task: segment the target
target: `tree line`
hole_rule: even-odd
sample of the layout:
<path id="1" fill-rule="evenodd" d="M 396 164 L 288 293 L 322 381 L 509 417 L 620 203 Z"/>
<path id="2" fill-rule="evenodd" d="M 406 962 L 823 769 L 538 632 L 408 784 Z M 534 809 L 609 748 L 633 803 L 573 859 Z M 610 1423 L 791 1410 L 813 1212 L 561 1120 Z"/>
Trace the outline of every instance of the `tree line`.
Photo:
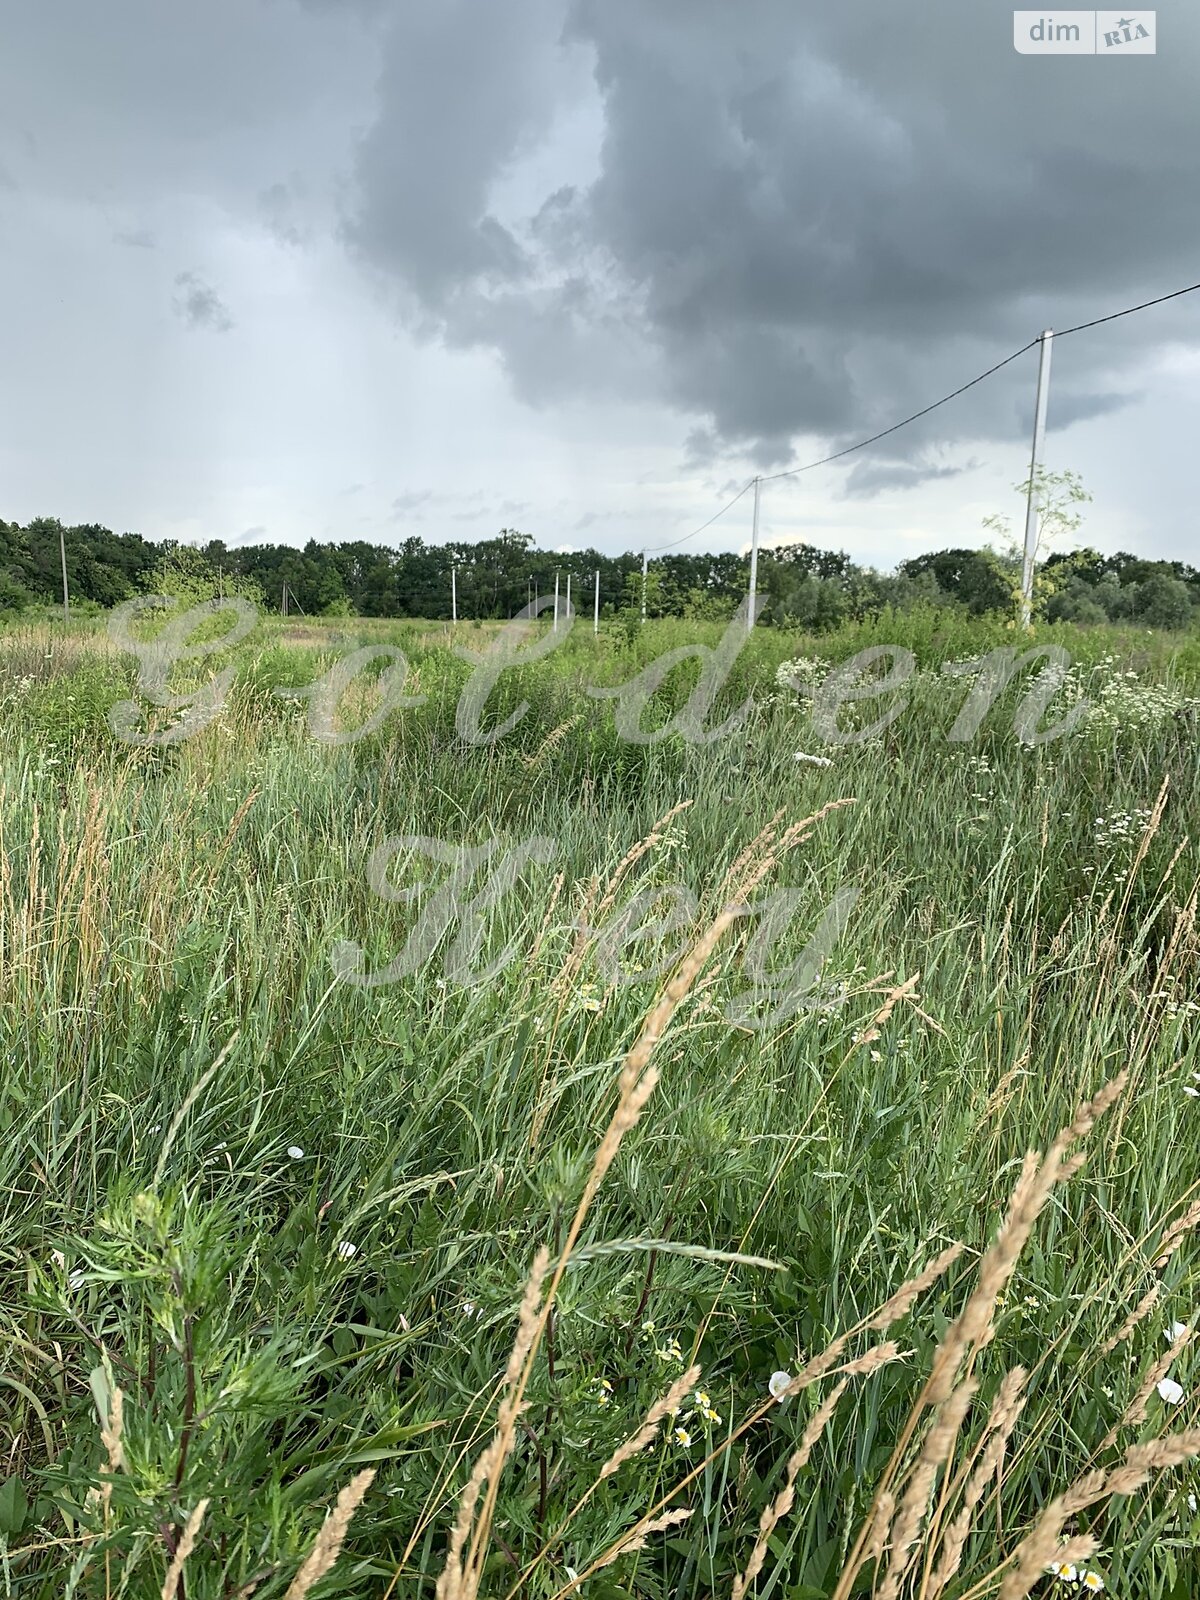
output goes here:
<path id="1" fill-rule="evenodd" d="M 65 549 L 71 602 L 82 611 L 96 611 L 145 593 L 246 594 L 267 610 L 288 610 L 317 615 L 449 619 L 453 571 L 460 619 L 508 619 L 532 601 L 553 594 L 556 573 L 564 600 L 569 576 L 574 610 L 590 614 L 598 570 L 602 616 L 640 610 L 643 590 L 640 553 L 609 555 L 590 549 L 563 553 L 538 550 L 529 536 L 507 527 L 490 539 L 433 545 L 413 536 L 392 547 L 360 540 L 230 547 L 219 539 L 197 547 L 115 532 L 96 524 L 65 526 L 44 516 L 24 524 L 0 522 L 0 614 L 12 615 L 62 602 L 60 543 Z M 818 631 L 893 608 L 929 601 L 979 614 L 1012 612 L 1021 572 L 1016 548 L 951 548 L 903 560 L 892 573 L 855 563 L 845 554 L 797 543 L 760 551 L 758 579 L 766 621 Z M 1200 617 L 1200 570 L 1185 564 L 1084 548 L 1050 555 L 1038 564 L 1035 596 L 1039 615 L 1069 621 L 1131 620 L 1151 627 L 1186 628 Z M 730 616 L 747 591 L 749 559 L 735 553 L 675 553 L 651 559 L 645 590 L 647 615 L 719 620 Z"/>

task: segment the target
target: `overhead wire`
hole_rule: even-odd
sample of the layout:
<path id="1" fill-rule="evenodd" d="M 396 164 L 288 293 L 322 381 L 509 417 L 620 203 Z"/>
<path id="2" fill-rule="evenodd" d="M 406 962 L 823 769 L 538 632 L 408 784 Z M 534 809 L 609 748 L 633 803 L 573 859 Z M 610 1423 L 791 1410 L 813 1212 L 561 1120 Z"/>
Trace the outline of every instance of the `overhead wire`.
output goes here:
<path id="1" fill-rule="evenodd" d="M 755 482 L 767 483 L 795 476 L 843 458 L 864 448 L 924 417 L 987 379 L 1040 343 L 1043 336 L 1039 335 L 1022 347 L 938 400 L 885 429 L 838 451 L 798 467 L 750 479 L 736 495 L 705 522 L 680 538 L 658 546 L 645 548 L 642 554 L 647 555 L 673 548 L 694 538 L 716 522 L 752 488 Z M 1199 282 L 1167 294 L 1056 332 L 1053 337 L 1061 338 L 1135 313 L 1200 290 Z"/>

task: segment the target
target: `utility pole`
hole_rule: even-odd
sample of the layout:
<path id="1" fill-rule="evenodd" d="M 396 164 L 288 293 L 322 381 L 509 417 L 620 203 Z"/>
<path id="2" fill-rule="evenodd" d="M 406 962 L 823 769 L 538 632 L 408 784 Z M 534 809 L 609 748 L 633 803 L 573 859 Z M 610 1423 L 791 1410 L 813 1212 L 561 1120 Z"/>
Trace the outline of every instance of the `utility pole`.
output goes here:
<path id="1" fill-rule="evenodd" d="M 1040 508 L 1037 496 L 1037 480 L 1044 444 L 1053 330 L 1047 330 L 1041 335 L 1034 429 L 1027 506 L 1027 513 L 1021 589 L 1021 626 L 1028 628 L 1031 620 L 1034 569 Z"/>
<path id="2" fill-rule="evenodd" d="M 571 575 L 568 571 L 567 577 L 566 590 L 566 606 L 565 615 L 569 620 L 571 616 Z"/>
<path id="3" fill-rule="evenodd" d="M 645 624 L 647 613 L 647 583 L 648 561 L 647 553 L 644 549 L 642 564 L 641 622 Z"/>
<path id="4" fill-rule="evenodd" d="M 457 600 L 456 577 L 456 565 L 452 563 L 452 622 L 457 624 Z"/>
<path id="5" fill-rule="evenodd" d="M 600 593 L 600 572 L 597 568 L 595 575 L 594 616 L 594 635 L 598 635 L 599 627 Z"/>
<path id="6" fill-rule="evenodd" d="M 63 595 L 63 601 L 64 623 L 69 622 L 69 598 L 67 569 L 65 547 L 65 531 L 60 521 L 60 549 Z"/>
<path id="7" fill-rule="evenodd" d="M 288 617 L 288 585 L 285 581 L 282 586 L 281 609 L 281 613 L 283 617 Z"/>
<path id="8" fill-rule="evenodd" d="M 756 476 L 754 482 L 754 491 L 752 537 L 749 583 L 749 605 L 747 623 L 747 630 L 751 632 L 755 624 L 759 535 L 760 488 L 761 478 Z"/>
<path id="9" fill-rule="evenodd" d="M 554 601 L 552 631 L 557 632 L 558 623 L 559 601 L 559 573 L 556 569 L 555 578 Z"/>

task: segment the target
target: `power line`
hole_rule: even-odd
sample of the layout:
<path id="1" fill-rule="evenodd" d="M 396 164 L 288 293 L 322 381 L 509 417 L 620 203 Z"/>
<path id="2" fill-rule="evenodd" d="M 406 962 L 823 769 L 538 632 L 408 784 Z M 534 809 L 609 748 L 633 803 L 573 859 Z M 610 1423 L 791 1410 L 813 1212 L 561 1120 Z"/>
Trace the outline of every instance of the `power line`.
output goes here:
<path id="1" fill-rule="evenodd" d="M 1124 317 L 1133 313 L 1200 290 L 1200 282 L 1190 286 L 1125 309 L 1121 311 L 1083 323 L 1056 333 L 1055 338 L 1061 338 L 1073 333 Z"/>
<path id="2" fill-rule="evenodd" d="M 872 444 L 931 412 L 975 386 L 1027 352 L 1040 342 L 1038 337 L 970 381 L 928 406 L 886 429 L 844 449 L 798 468 L 790 469 L 765 477 L 760 481 L 767 482 L 797 475 L 838 459 Z"/>
<path id="3" fill-rule="evenodd" d="M 707 521 L 679 539 L 656 547 L 648 547 L 644 554 L 654 553 L 676 547 L 703 532 L 737 503 L 756 481 L 765 483 L 795 476 L 840 459 L 864 448 L 924 417 L 985 380 L 1041 343 L 1040 335 L 1021 348 L 943 397 L 884 430 L 843 449 L 801 466 L 751 480 L 725 505 Z M 1127 308 L 1115 313 L 1070 327 L 1054 334 L 1059 338 L 1118 319 L 1200 290 L 1200 282 Z"/>
<path id="4" fill-rule="evenodd" d="M 743 487 L 730 501 L 704 523 L 679 539 L 654 547 L 646 547 L 644 553 L 649 554 L 672 548 L 694 537 L 705 530 L 715 522 L 737 503 L 748 490 L 752 487 L 755 480 L 751 479 Z"/>

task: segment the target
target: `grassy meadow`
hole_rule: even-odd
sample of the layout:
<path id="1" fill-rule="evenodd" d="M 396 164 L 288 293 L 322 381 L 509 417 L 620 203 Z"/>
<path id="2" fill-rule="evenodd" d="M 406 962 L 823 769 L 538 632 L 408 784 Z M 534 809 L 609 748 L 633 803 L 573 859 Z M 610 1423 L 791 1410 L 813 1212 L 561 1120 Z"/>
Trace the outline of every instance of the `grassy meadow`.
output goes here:
<path id="1" fill-rule="evenodd" d="M 916 611 L 810 638 L 760 626 L 736 655 L 703 726 L 722 736 L 629 738 L 629 703 L 604 696 L 675 649 L 720 641 L 720 624 L 576 625 L 559 646 L 500 673 L 485 702 L 463 694 L 496 626 L 261 619 L 237 645 L 192 655 L 162 680 L 182 704 L 156 708 L 103 621 L 0 631 L 0 1595 L 26 1597 L 348 1597 L 833 1600 L 1086 1594 L 1182 1600 L 1200 1591 L 1200 1374 L 1188 1343 L 1200 1304 L 1200 849 L 1200 639 L 1108 627 L 1038 629 L 1074 663 L 1042 726 L 1084 694 L 1089 706 L 1060 738 L 1019 740 L 1014 728 L 1038 668 L 1023 669 L 966 737 L 951 738 L 974 681 L 941 669 L 1015 644 L 1002 625 Z M 843 731 L 898 713 L 871 737 L 837 743 L 795 686 L 878 644 L 912 650 L 910 681 L 839 707 Z M 662 730 L 693 691 L 696 658 L 663 672 L 637 727 Z M 293 695 L 365 645 L 396 648 L 326 695 Z M 223 670 L 229 682 L 188 738 L 145 741 L 162 730 Z M 478 701 L 482 737 L 460 719 Z"/>

